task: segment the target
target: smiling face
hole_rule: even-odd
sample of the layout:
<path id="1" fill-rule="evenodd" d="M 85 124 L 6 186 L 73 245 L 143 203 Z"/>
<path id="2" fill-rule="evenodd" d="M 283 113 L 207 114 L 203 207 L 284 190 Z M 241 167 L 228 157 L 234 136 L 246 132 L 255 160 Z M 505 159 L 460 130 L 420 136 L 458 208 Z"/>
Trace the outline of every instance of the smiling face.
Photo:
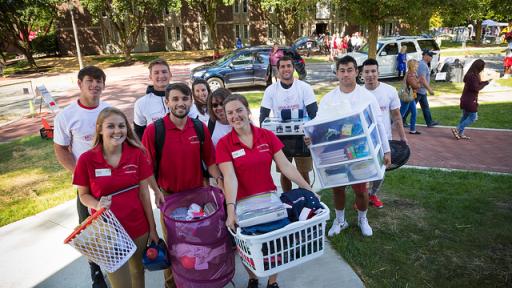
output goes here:
<path id="1" fill-rule="evenodd" d="M 160 64 L 156 64 L 151 67 L 151 68 L 149 77 L 152 83 L 155 90 L 160 91 L 164 91 L 166 87 L 169 83 L 171 79 L 171 73 L 166 65 Z"/>
<path id="2" fill-rule="evenodd" d="M 224 108 L 228 122 L 235 130 L 241 130 L 247 128 L 250 124 L 250 113 L 243 103 L 237 100 L 226 103 Z"/>
<path id="3" fill-rule="evenodd" d="M 200 83 L 202 84 L 195 84 L 193 88 L 194 100 L 199 102 L 201 104 L 206 104 L 207 99 L 208 95 L 208 90 L 206 86 L 207 85 Z"/>
<path id="4" fill-rule="evenodd" d="M 293 75 L 294 69 L 293 64 L 291 60 L 287 60 L 283 61 L 280 61 L 279 64 L 278 70 L 280 79 L 285 82 L 292 80 L 293 80 Z"/>
<path id="5" fill-rule="evenodd" d="M 215 115 L 215 118 L 220 122 L 223 124 L 227 124 L 226 114 L 225 113 L 223 105 L 223 99 L 222 99 L 218 97 L 214 97 L 211 101 L 212 101 L 212 109 Z"/>
<path id="6" fill-rule="evenodd" d="M 379 74 L 378 67 L 377 65 L 366 65 L 364 66 L 363 67 L 363 75 L 365 82 L 365 86 L 371 90 L 375 89 L 377 87 L 378 83 L 378 78 Z"/>
<path id="7" fill-rule="evenodd" d="M 192 97 L 185 94 L 179 90 L 173 89 L 168 92 L 169 94 L 168 99 L 164 100 L 172 115 L 178 118 L 183 119 L 188 115 L 190 108 L 192 104 Z"/>
<path id="8" fill-rule="evenodd" d="M 111 114 L 110 116 L 106 117 L 101 125 L 101 129 L 99 134 L 102 136 L 103 145 L 108 146 L 117 146 L 121 145 L 126 140 L 127 134 L 127 124 L 122 116 L 117 114 Z"/>
<path id="9" fill-rule="evenodd" d="M 98 106 L 101 94 L 104 89 L 105 85 L 102 79 L 96 79 L 90 76 L 84 76 L 82 80 L 78 79 L 78 85 L 80 89 L 80 103 L 88 107 L 93 107 Z"/>

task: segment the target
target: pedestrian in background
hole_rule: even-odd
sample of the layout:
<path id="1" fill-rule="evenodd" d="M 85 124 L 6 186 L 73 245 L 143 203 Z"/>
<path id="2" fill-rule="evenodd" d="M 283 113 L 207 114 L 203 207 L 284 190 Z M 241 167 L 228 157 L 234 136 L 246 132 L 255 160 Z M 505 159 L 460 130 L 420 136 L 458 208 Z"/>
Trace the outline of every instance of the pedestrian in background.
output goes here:
<path id="1" fill-rule="evenodd" d="M 478 94 L 485 86 L 489 84 L 489 81 L 481 81 L 480 73 L 484 70 L 485 62 L 480 59 L 476 59 L 473 63 L 464 77 L 464 87 L 462 95 L 460 99 L 460 107 L 462 110 L 462 116 L 456 128 L 452 128 L 452 133 L 457 140 L 461 139 L 470 140 L 470 137 L 464 134 L 464 129 L 478 119 Z"/>
<path id="2" fill-rule="evenodd" d="M 407 53 L 407 48 L 406 46 L 402 46 L 400 50 L 400 52 L 397 56 L 397 66 L 398 76 L 401 80 L 403 76 L 404 78 L 406 73 L 407 56 L 406 51 Z"/>
<path id="3" fill-rule="evenodd" d="M 406 103 L 400 100 L 401 104 L 400 111 L 403 119 L 407 113 L 411 114 L 409 130 L 409 133 L 419 135 L 421 133 L 415 129 L 417 113 L 416 110 L 416 104 L 417 92 L 421 85 L 418 77 L 416 73 L 419 65 L 417 60 L 412 59 L 407 62 L 407 68 L 406 80 L 407 88 L 413 88 L 413 96 L 414 100 Z M 404 122 L 404 126 L 408 126 L 405 124 Z"/>

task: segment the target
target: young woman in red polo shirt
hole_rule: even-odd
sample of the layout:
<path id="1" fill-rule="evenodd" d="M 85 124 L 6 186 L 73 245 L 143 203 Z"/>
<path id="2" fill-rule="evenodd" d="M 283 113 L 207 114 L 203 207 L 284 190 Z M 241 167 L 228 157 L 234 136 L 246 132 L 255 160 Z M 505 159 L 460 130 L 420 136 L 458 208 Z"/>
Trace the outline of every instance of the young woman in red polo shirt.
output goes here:
<path id="1" fill-rule="evenodd" d="M 144 269 L 142 265 L 142 255 L 148 240 L 157 242 L 158 238 L 148 190 L 148 179 L 153 175 L 151 163 L 138 139 L 134 134 L 126 117 L 119 109 L 109 107 L 101 111 L 97 118 L 94 144 L 92 149 L 82 154 L 78 160 L 74 173 L 73 184 L 77 185 L 80 199 L 83 204 L 93 211 L 102 208 L 109 208 L 120 222 L 137 246 L 137 250 L 127 263 L 113 273 L 108 274 L 112 287 L 144 287 Z M 112 196 L 108 195 L 131 187 L 128 191 Z"/>
<path id="2" fill-rule="evenodd" d="M 284 145 L 271 131 L 256 127 L 250 122 L 250 111 L 248 103 L 244 95 L 234 94 L 227 97 L 224 101 L 224 108 L 227 119 L 233 130 L 218 141 L 216 149 L 216 161 L 224 177 L 224 190 L 228 214 L 226 224 L 231 229 L 235 230 L 235 205 L 236 201 L 255 194 L 276 190 L 271 174 L 271 166 L 273 160 L 285 176 L 302 188 L 312 190 L 310 186 L 302 177 L 295 167 L 287 159 L 282 150 Z M 249 274 L 248 288 L 258 287 L 258 278 L 250 271 L 246 269 Z M 269 276 L 267 288 L 278 288 L 277 279 L 277 274 Z"/>

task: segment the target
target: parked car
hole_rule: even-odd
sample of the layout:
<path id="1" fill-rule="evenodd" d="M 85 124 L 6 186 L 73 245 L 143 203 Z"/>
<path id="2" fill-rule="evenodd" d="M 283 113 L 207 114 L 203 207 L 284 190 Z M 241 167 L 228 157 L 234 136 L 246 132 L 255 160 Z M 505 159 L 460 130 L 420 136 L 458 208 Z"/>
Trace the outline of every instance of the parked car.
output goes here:
<path id="1" fill-rule="evenodd" d="M 398 76 L 396 60 L 398 54 L 402 46 L 407 46 L 407 59 L 413 59 L 422 60 L 422 50 L 430 50 L 436 53 L 433 58 L 430 65 L 431 69 L 436 68 L 440 58 L 440 50 L 438 45 L 434 39 L 421 36 L 400 36 L 396 37 L 390 37 L 380 38 L 377 43 L 377 60 L 379 64 L 379 74 L 381 78 L 390 78 Z M 357 62 L 359 73 L 357 80 L 359 84 L 365 83 L 362 75 L 362 64 L 368 57 L 369 44 L 367 43 L 358 50 L 358 51 L 336 56 L 335 59 L 348 55 L 352 56 Z M 334 63 L 331 67 L 333 73 L 336 74 L 336 68 Z"/>
<path id="2" fill-rule="evenodd" d="M 267 45 L 261 45 L 259 46 L 248 47 L 235 50 L 219 59 L 210 63 L 196 67 L 191 72 L 191 80 L 199 78 L 205 79 L 209 84 L 212 90 L 222 87 L 230 88 L 239 87 L 243 87 L 259 85 L 267 86 L 267 70 L 269 63 L 269 54 L 272 48 Z M 306 76 L 305 62 L 293 47 L 280 47 L 279 49 L 283 50 L 284 54 L 292 57 L 295 67 L 300 79 L 304 79 Z"/>

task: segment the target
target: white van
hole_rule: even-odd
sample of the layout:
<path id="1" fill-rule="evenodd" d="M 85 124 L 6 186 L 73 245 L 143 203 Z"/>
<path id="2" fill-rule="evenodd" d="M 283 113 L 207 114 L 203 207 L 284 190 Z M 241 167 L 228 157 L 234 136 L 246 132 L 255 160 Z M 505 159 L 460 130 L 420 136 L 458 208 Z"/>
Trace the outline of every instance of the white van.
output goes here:
<path id="1" fill-rule="evenodd" d="M 435 53 L 430 65 L 431 69 L 436 68 L 440 58 L 440 51 L 439 47 L 434 39 L 421 36 L 399 36 L 395 37 L 390 37 L 380 38 L 377 43 L 377 60 L 379 64 L 379 74 L 381 78 L 389 78 L 398 76 L 397 65 L 396 61 L 399 52 L 402 46 L 407 46 L 407 59 L 417 59 L 418 61 L 422 59 L 422 50 L 429 50 Z M 367 42 L 359 51 L 338 55 L 335 59 L 348 55 L 352 56 L 356 60 L 359 70 L 357 81 L 360 84 L 364 83 L 362 75 L 362 64 L 368 57 L 368 53 L 369 47 Z M 334 74 L 336 73 L 336 68 L 334 63 L 331 67 Z"/>

